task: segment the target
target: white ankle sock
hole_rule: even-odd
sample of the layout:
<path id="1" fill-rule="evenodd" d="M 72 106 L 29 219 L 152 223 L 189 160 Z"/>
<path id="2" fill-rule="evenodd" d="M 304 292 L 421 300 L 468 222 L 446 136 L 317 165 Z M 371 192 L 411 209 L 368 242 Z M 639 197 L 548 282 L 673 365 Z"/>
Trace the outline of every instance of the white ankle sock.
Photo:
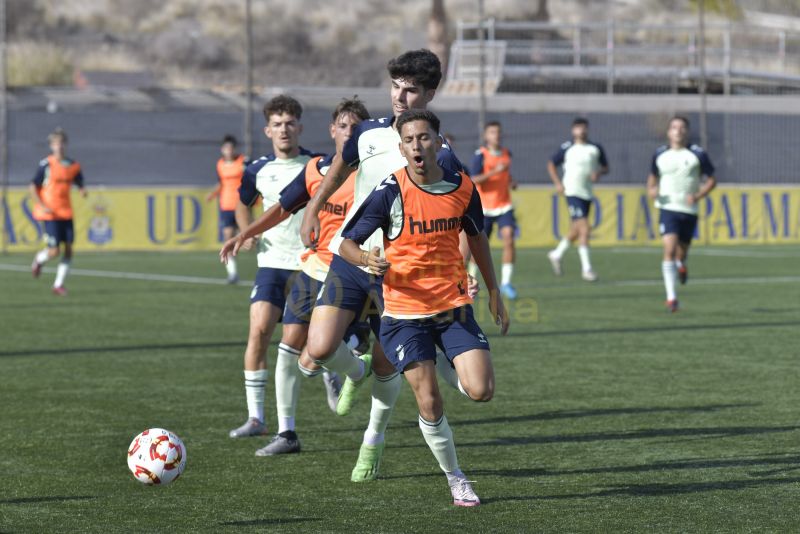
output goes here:
<path id="1" fill-rule="evenodd" d="M 503 263 L 501 267 L 501 285 L 511 284 L 511 279 L 513 275 L 513 271 L 514 267 L 513 263 Z"/>
<path id="2" fill-rule="evenodd" d="M 582 245 L 578 247 L 578 252 L 582 267 L 582 272 L 588 272 L 592 271 L 592 266 L 590 260 L 589 247 Z"/>
<path id="3" fill-rule="evenodd" d="M 375 376 L 372 385 L 372 398 L 369 424 L 364 436 L 364 443 L 372 445 L 382 442 L 387 427 L 400 392 L 402 383 L 399 373 L 395 373 L 386 377 Z M 373 443 L 367 443 L 371 441 L 376 441 Z"/>
<path id="4" fill-rule="evenodd" d="M 568 249 L 570 245 L 570 241 L 566 238 L 562 238 L 562 239 L 557 246 L 552 252 L 556 258 L 560 259 L 563 255 Z"/>
<path id="5" fill-rule="evenodd" d="M 675 261 L 662 261 L 662 272 L 666 293 L 666 298 L 668 301 L 677 300 L 676 288 L 677 267 Z"/>
<path id="6" fill-rule="evenodd" d="M 268 377 L 268 369 L 251 371 L 245 370 L 244 375 L 245 388 L 249 419 L 255 418 L 264 423 L 264 408 L 265 388 Z"/>
<path id="7" fill-rule="evenodd" d="M 232 278 L 237 276 L 237 265 L 235 257 L 229 257 L 226 264 L 226 270 L 229 277 Z"/>
<path id="8" fill-rule="evenodd" d="M 63 260 L 58 264 L 56 276 L 53 287 L 63 287 L 66 278 L 70 270 L 71 262 Z"/>
<path id="9" fill-rule="evenodd" d="M 446 473 L 456 473 L 459 469 L 452 432 L 447 421 L 446 416 L 443 415 L 438 421 L 432 422 L 427 421 L 419 415 L 419 425 L 425 440 L 434 456 L 438 462 L 441 469 Z"/>
<path id="10" fill-rule="evenodd" d="M 44 264 L 50 259 L 48 249 L 43 249 L 37 253 L 35 257 L 35 261 L 39 264 L 43 265 Z"/>
<path id="11" fill-rule="evenodd" d="M 337 348 L 333 355 L 326 360 L 315 362 L 332 371 L 336 372 L 341 376 L 345 375 L 354 380 L 360 380 L 364 375 L 366 371 L 363 360 L 355 356 L 343 340 Z"/>
<path id="12" fill-rule="evenodd" d="M 299 395 L 300 381 L 300 370 L 297 363 L 301 351 L 280 342 L 278 348 L 275 372 L 275 383 L 276 405 L 279 427 L 278 433 L 295 429 L 295 418 Z"/>
<path id="13" fill-rule="evenodd" d="M 311 378 L 320 374 L 327 373 L 327 371 L 324 371 L 324 368 L 310 369 L 302 365 L 299 359 L 297 365 L 300 372 L 307 378 Z"/>

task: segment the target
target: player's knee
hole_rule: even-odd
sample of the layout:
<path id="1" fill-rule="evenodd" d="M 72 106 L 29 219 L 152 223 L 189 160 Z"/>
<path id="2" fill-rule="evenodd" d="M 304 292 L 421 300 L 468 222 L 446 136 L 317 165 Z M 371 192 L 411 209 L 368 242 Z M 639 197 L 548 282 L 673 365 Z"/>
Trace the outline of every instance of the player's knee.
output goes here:
<path id="1" fill-rule="evenodd" d="M 393 365 L 384 357 L 380 358 L 373 354 L 372 366 L 374 373 L 378 376 L 383 377 L 390 376 L 398 372 Z"/>
<path id="2" fill-rule="evenodd" d="M 310 359 L 314 361 L 324 360 L 330 357 L 335 351 L 340 341 L 336 343 L 332 343 L 331 338 L 325 335 L 314 335 L 313 333 L 309 333 L 306 346 L 306 350 Z"/>
<path id="3" fill-rule="evenodd" d="M 471 399 L 477 402 L 487 402 L 493 399 L 494 391 L 494 385 L 493 381 L 484 381 L 468 385 L 465 389 Z"/>
<path id="4" fill-rule="evenodd" d="M 417 402 L 420 415 L 427 421 L 436 421 L 443 415 L 443 405 L 441 397 L 437 395 L 417 395 Z"/>

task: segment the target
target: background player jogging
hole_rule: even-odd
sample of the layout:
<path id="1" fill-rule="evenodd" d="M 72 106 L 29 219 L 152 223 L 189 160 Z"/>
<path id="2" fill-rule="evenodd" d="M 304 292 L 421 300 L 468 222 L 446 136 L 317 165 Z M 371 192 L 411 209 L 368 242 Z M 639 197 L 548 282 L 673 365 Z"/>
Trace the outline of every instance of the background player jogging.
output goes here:
<path id="1" fill-rule="evenodd" d="M 78 186 L 81 196 L 86 197 L 87 193 L 80 164 L 66 156 L 67 136 L 65 131 L 59 128 L 48 136 L 51 154 L 41 161 L 30 187 L 31 195 L 35 202 L 33 213 L 35 219 L 43 224 L 46 247 L 35 255 L 31 268 L 33 276 L 39 278 L 43 264 L 59 256 L 63 243 L 63 254 L 57 268 L 56 276 L 52 288 L 54 295 L 67 296 L 65 281 L 70 269 L 73 255 L 74 230 L 73 211 L 70 194 L 72 186 Z"/>

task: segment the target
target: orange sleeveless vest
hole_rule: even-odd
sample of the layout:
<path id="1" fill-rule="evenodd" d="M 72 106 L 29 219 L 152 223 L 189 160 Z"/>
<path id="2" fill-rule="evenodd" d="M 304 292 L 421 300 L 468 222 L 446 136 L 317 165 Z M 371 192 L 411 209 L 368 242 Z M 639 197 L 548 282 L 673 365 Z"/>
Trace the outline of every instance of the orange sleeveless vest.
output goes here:
<path id="1" fill-rule="evenodd" d="M 461 218 L 466 213 L 475 186 L 465 174 L 461 173 L 461 183 L 455 190 L 444 194 L 435 194 L 422 189 L 410 179 L 404 167 L 394 173 L 401 192 L 403 211 L 403 226 L 398 236 L 393 239 L 384 236 L 385 257 L 391 266 L 384 277 L 383 288 L 384 308 L 387 315 L 426 315 L 439 313 L 471 303 L 472 299 L 467 294 L 467 275 L 463 258 L 459 250 L 459 234 L 461 230 Z"/>
<path id="2" fill-rule="evenodd" d="M 34 206 L 33 214 L 35 219 L 40 221 L 57 220 L 69 220 L 73 218 L 73 212 L 71 204 L 70 191 L 76 177 L 80 173 L 81 167 L 76 161 L 66 166 L 53 155 L 47 157 L 49 168 L 49 173 L 39 191 L 44 206 L 38 203 Z M 50 209 L 52 213 L 47 213 L 43 210 L 45 206 Z"/>

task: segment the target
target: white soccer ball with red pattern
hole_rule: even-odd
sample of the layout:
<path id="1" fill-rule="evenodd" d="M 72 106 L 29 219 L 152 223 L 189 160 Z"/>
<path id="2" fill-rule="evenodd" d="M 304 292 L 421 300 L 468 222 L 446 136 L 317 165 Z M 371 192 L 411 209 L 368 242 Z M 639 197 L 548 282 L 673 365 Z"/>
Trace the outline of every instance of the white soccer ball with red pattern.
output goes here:
<path id="1" fill-rule="evenodd" d="M 159 428 L 151 428 L 136 436 L 131 443 L 128 450 L 128 466 L 136 480 L 148 485 L 166 485 L 178 478 L 185 468 L 186 460 L 186 449 L 184 444 L 178 436 L 167 430 Z"/>

